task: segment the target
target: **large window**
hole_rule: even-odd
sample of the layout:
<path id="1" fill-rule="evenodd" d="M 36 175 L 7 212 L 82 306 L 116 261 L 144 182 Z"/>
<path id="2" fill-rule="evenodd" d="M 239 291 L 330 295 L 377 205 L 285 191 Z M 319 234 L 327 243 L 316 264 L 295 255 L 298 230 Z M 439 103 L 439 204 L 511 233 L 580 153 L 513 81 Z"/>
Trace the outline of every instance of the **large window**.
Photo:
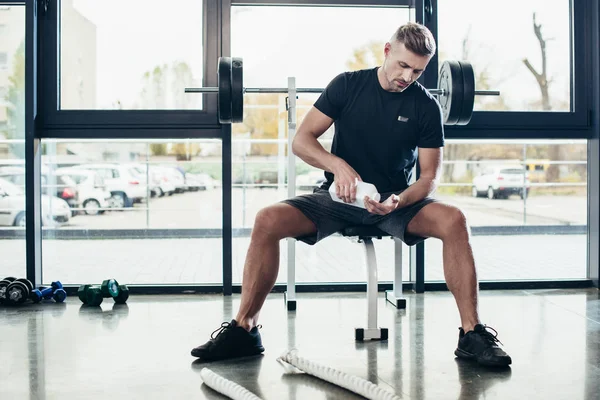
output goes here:
<path id="1" fill-rule="evenodd" d="M 375 67 L 382 62 L 384 45 L 402 23 L 410 20 L 409 8 L 298 7 L 282 6 L 233 6 L 231 15 L 232 37 L 231 54 L 244 59 L 244 86 L 249 87 L 285 87 L 289 76 L 294 76 L 298 87 L 325 87 L 334 76 L 344 71 Z M 251 229 L 256 213 L 262 208 L 288 197 L 287 182 L 287 118 L 285 94 L 247 94 L 244 99 L 245 111 L 244 122 L 233 126 L 233 227 Z M 297 281 L 303 283 L 348 282 L 365 281 L 366 272 L 362 247 L 341 236 L 334 236 L 314 246 L 296 243 L 296 261 Z M 308 193 L 318 186 L 324 174 L 296 158 L 296 194 Z M 233 282 L 240 283 L 249 240 L 248 234 L 234 239 Z M 380 277 L 384 280 L 392 280 L 393 241 L 387 239 L 376 243 L 380 256 Z M 298 124 L 319 94 L 303 94 L 298 97 Z M 279 284 L 286 281 L 287 252 L 286 243 L 281 241 Z M 326 149 L 330 149 L 333 128 L 319 139 Z M 404 251 L 405 267 L 408 273 L 408 251 Z M 311 21 L 310 28 L 306 24 L 307 19 Z"/>
<path id="2" fill-rule="evenodd" d="M 0 256 L 0 280 L 7 276 L 25 277 L 25 267 L 26 263 L 24 234 L 25 218 L 25 197 L 24 188 L 1 176 L 8 171 L 16 171 L 15 178 L 19 181 L 24 181 L 24 172 L 23 167 L 25 132 L 25 6 L 2 6 L 0 11 L 0 54 L 5 55 L 0 57 Z M 44 207 L 42 217 L 48 217 L 48 207 Z"/>
<path id="3" fill-rule="evenodd" d="M 231 55 L 244 58 L 244 85 L 248 87 L 258 86 L 277 87 L 287 86 L 287 77 L 296 76 L 298 87 L 323 87 L 336 75 L 343 71 L 372 67 L 383 61 L 383 47 L 400 25 L 410 19 L 409 8 L 314 7 L 268 6 L 234 6 L 231 12 Z"/>
<path id="4" fill-rule="evenodd" d="M 92 0 L 61 0 L 60 33 L 60 109 L 200 109 L 202 96 L 186 95 L 183 90 L 187 87 L 201 86 L 203 69 L 203 0 L 172 0 L 167 4 L 160 1 L 130 1 L 107 0 L 100 2 Z"/>
<path id="5" fill-rule="evenodd" d="M 43 190 L 55 206 L 55 219 L 60 222 L 53 230 L 47 230 L 43 244 L 44 278 L 50 280 L 60 280 L 67 283 L 100 282 L 108 276 L 129 284 L 222 284 L 222 238 L 221 142 L 216 140 L 190 140 L 175 141 L 95 141 L 45 140 L 42 174 Z"/>
<path id="6" fill-rule="evenodd" d="M 474 251 L 480 280 L 581 279 L 586 277 L 587 215 L 587 144 L 585 140 L 559 141 L 485 141 L 449 140 L 445 150 L 445 160 L 443 168 L 443 181 L 436 195 L 439 199 L 459 207 L 465 212 L 472 230 Z M 442 265 L 442 242 L 431 238 L 426 243 L 425 276 L 428 281 L 444 281 Z"/>
<path id="7" fill-rule="evenodd" d="M 571 111 L 572 63 L 571 50 L 571 5 L 569 0 L 546 1 L 542 0 L 507 0 L 482 3 L 476 0 L 438 0 L 438 38 L 440 64 L 447 59 L 467 60 L 471 62 L 475 71 L 477 91 L 492 89 L 501 91 L 500 97 L 476 96 L 475 110 L 502 111 Z"/>
<path id="8" fill-rule="evenodd" d="M 109 275 L 129 284 L 221 284 L 229 233 L 222 230 L 230 212 L 233 224 L 233 284 L 240 284 L 253 221 L 258 210 L 288 197 L 288 185 L 293 185 L 296 194 L 308 193 L 321 183 L 323 173 L 296 158 L 296 181 L 289 182 L 286 94 L 244 94 L 244 122 L 232 125 L 232 147 L 221 141 L 222 128 L 217 122 L 217 94 L 185 94 L 185 87 L 217 86 L 217 57 L 227 55 L 244 58 L 244 87 L 286 87 L 288 77 L 295 76 L 297 87 L 324 87 L 342 71 L 376 67 L 383 61 L 383 46 L 400 24 L 422 16 L 420 11 L 406 5 L 424 2 L 382 0 L 332 1 L 336 6 L 307 5 L 305 1 L 259 1 L 177 0 L 172 2 L 55 0 L 27 15 L 39 21 L 34 41 L 37 46 L 31 78 L 37 77 L 37 97 L 28 109 L 37 112 L 36 137 L 41 137 L 43 252 L 43 280 L 69 283 L 100 282 Z M 497 1 L 484 7 L 472 0 L 437 0 L 433 17 L 423 16 L 437 28 L 439 64 L 448 59 L 468 59 L 474 64 L 478 89 L 499 89 L 501 96 L 476 98 L 473 120 L 467 127 L 447 127 L 443 184 L 437 196 L 464 209 L 470 218 L 482 280 L 585 278 L 587 227 L 587 141 L 507 141 L 500 138 L 585 138 L 589 137 L 586 52 L 587 21 L 579 2 L 559 0 L 550 5 L 540 0 Z M 0 6 L 0 174 L 0 223 L 0 275 L 24 275 L 25 144 L 25 6 Z M 297 282 L 323 284 L 365 281 L 364 249 L 346 238 L 334 236 L 312 247 L 296 242 Z M 393 240 L 376 241 L 380 281 L 392 281 Z M 441 242 L 426 241 L 426 280 L 441 281 Z M 222 188 L 222 162 L 232 150 L 232 187 Z M 298 124 L 319 95 L 298 95 Z M 286 243 L 282 242 L 279 283 L 285 283 Z M 423 78 L 433 87 L 436 71 L 430 67 Z M 326 149 L 331 145 L 332 129 L 319 139 Z M 221 209 L 231 193 L 232 210 Z M 408 251 L 404 251 L 405 279 L 408 275 Z M 507 192 L 507 181 L 516 186 Z"/>

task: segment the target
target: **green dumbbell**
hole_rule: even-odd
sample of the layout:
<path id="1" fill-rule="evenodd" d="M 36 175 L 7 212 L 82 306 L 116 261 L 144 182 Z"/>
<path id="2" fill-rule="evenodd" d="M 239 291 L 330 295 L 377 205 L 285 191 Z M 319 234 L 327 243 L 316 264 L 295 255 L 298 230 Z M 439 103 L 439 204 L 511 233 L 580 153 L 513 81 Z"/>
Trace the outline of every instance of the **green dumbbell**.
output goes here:
<path id="1" fill-rule="evenodd" d="M 129 290 L 127 286 L 125 285 L 120 285 L 119 288 L 119 294 L 115 297 L 113 297 L 115 303 L 120 304 L 125 304 L 127 301 L 129 297 Z"/>
<path id="2" fill-rule="evenodd" d="M 86 290 L 85 294 L 86 292 L 85 304 L 86 304 L 90 306 L 99 306 L 103 301 L 103 297 L 102 292 L 100 287 L 96 286 L 91 286 Z"/>
<path id="3" fill-rule="evenodd" d="M 87 302 L 86 297 L 87 299 L 87 293 L 88 289 L 93 285 L 85 284 L 87 285 L 81 285 L 78 290 L 77 295 L 78 293 L 78 297 L 82 303 L 86 304 Z"/>
<path id="4" fill-rule="evenodd" d="M 95 286 L 87 284 L 85 285 L 81 285 L 78 290 L 78 297 L 83 304 L 93 306 L 97 306 L 101 304 L 103 300 L 102 290 L 100 286 Z"/>
<path id="5" fill-rule="evenodd" d="M 118 282 L 114 279 L 103 280 L 101 287 L 101 289 L 103 297 L 107 298 L 111 297 L 116 298 L 119 294 L 119 286 Z"/>
<path id="6" fill-rule="evenodd" d="M 78 296 L 82 303 L 95 306 L 101 304 L 104 298 L 113 298 L 116 303 L 125 303 L 129 295 L 129 291 L 125 285 L 119 285 L 115 279 L 108 279 L 103 281 L 100 286 L 93 286 L 88 284 L 80 286 L 78 290 Z M 125 290 L 125 293 L 121 294 L 121 290 Z"/>

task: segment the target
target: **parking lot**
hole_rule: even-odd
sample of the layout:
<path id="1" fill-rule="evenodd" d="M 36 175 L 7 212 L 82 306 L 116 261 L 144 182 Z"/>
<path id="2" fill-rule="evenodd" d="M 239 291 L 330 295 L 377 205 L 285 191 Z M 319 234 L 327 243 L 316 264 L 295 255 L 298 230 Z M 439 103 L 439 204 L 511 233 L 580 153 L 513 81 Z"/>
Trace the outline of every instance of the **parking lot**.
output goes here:
<path id="1" fill-rule="evenodd" d="M 187 191 L 148 198 L 132 206 L 115 210 L 110 208 L 98 216 L 78 213 L 56 231 L 50 230 L 42 245 L 45 276 L 68 282 L 103 280 L 109 274 L 129 283 L 220 283 L 222 278 L 222 243 L 219 232 L 222 227 L 222 188 L 217 186 L 195 191 Z M 518 196 L 501 199 L 477 198 L 465 195 L 435 196 L 440 200 L 453 204 L 464 210 L 472 227 L 488 227 L 484 236 L 475 236 L 473 240 L 478 261 L 481 279 L 575 279 L 585 276 L 586 254 L 586 234 L 548 234 L 495 236 L 495 226 L 548 226 L 585 225 L 587 218 L 587 198 L 583 196 L 538 195 L 534 193 L 524 201 Z M 345 238 L 333 237 L 316 246 L 297 245 L 296 261 L 298 282 L 348 282 L 364 280 L 364 268 L 361 248 Z M 233 187 L 232 197 L 233 229 L 251 228 L 256 214 L 262 208 L 288 197 L 287 187 Z M 24 240 L 0 240 L 0 252 L 3 256 L 4 274 L 22 275 L 26 258 Z M 426 249 L 426 280 L 443 280 L 441 241 L 429 240 Z M 393 271 L 393 247 L 391 241 L 376 242 L 382 280 L 391 280 Z M 233 281 L 240 283 L 249 236 L 233 238 Z M 213 238 L 171 236 L 168 230 L 211 229 L 218 233 Z M 156 239 L 141 239 L 117 233 L 123 230 L 159 230 Z M 76 235 L 65 240 L 54 238 L 52 232 L 70 231 Z M 285 267 L 287 258 L 286 244 L 282 242 L 281 265 Z M 104 238 L 103 231 L 111 231 L 112 240 L 88 240 L 88 238 Z M 404 274 L 408 274 L 408 252 L 405 252 Z M 285 268 L 280 269 L 279 282 L 285 282 Z M 309 194 L 311 190 L 298 190 L 297 194 Z M 3 227 L 5 234 L 15 228 Z"/>
<path id="2" fill-rule="evenodd" d="M 102 280 L 109 275 L 130 283 L 219 283 L 222 279 L 222 242 L 220 238 L 168 238 L 144 239 L 122 236 L 115 240 L 87 240 L 90 231 L 133 229 L 212 229 L 222 229 L 222 190 L 218 187 L 202 191 L 177 193 L 171 196 L 155 197 L 122 211 L 108 211 L 101 215 L 77 215 L 59 230 L 77 230 L 77 237 L 65 240 L 53 239 L 51 232 L 43 243 L 44 277 L 70 282 Z M 551 234 L 492 236 L 487 235 L 472 238 L 482 279 L 575 279 L 585 276 L 586 254 L 586 234 L 566 235 Z M 364 280 L 363 249 L 344 237 L 333 237 L 315 246 L 296 245 L 297 282 L 348 282 Z M 472 226 L 518 226 L 524 223 L 524 202 L 518 197 L 494 200 L 464 196 L 440 196 L 439 198 L 461 207 L 466 213 Z M 527 199 L 526 225 L 581 225 L 586 223 L 586 198 L 582 196 L 534 196 Z M 233 188 L 233 228 L 250 228 L 259 209 L 287 197 L 287 191 L 274 188 Z M 0 240 L 0 252 L 3 256 L 3 270 L 5 274 L 19 275 L 24 273 L 25 257 L 24 240 Z M 442 243 L 437 240 L 429 240 L 426 245 L 426 280 L 443 280 L 442 259 Z M 381 280 L 390 280 L 393 275 L 393 248 L 391 240 L 376 241 Z M 247 236 L 233 238 L 233 282 L 240 282 L 249 240 Z M 282 241 L 279 282 L 285 282 L 286 244 Z M 408 273 L 408 252 L 405 251 L 405 278 Z"/>
<path id="3" fill-rule="evenodd" d="M 42 169 L 42 217 L 44 226 L 51 227 L 58 221 L 56 228 L 63 230 L 168 229 L 220 229 L 222 225 L 222 189 L 219 181 L 206 172 L 198 173 L 185 172 L 178 166 L 110 163 L 78 165 L 66 168 Z M 579 181 L 571 187 L 547 187 L 531 186 L 525 199 L 520 198 L 524 182 L 522 170 L 512 169 L 500 169 L 493 174 L 476 176 L 471 187 L 450 186 L 442 187 L 437 198 L 460 207 L 467 215 L 472 226 L 559 225 L 584 225 L 587 220 L 587 213 L 585 189 Z M 260 174 L 249 180 L 235 178 L 232 196 L 233 228 L 252 228 L 255 215 L 262 208 L 288 197 L 287 186 L 277 185 L 278 177 L 276 171 L 269 174 Z M 25 222 L 24 169 L 20 166 L 2 166 L 0 170 L 0 224 L 4 227 L 15 225 L 23 227 Z M 296 176 L 297 194 L 310 193 L 323 177 L 321 172 L 315 171 Z M 502 178 L 502 186 L 495 181 Z M 69 207 L 73 211 L 69 219 Z M 458 193 L 454 195 L 443 194 L 453 192 Z"/>
<path id="4" fill-rule="evenodd" d="M 148 202 L 135 204 L 133 208 L 117 211 L 109 211 L 102 215 L 78 215 L 72 218 L 63 229 L 195 229 L 222 228 L 222 192 L 221 187 L 202 191 L 178 193 L 171 196 L 150 198 Z M 572 225 L 585 224 L 587 217 L 586 196 L 533 196 L 524 201 L 516 196 L 505 199 L 474 198 L 466 196 L 436 196 L 441 200 L 448 202 L 462 208 L 467 215 L 472 226 L 522 225 L 524 221 L 528 225 Z M 263 207 L 286 198 L 288 190 L 278 190 L 274 188 L 234 188 L 232 196 L 233 227 L 251 227 L 256 213 Z M 299 191 L 298 195 L 309 191 Z"/>

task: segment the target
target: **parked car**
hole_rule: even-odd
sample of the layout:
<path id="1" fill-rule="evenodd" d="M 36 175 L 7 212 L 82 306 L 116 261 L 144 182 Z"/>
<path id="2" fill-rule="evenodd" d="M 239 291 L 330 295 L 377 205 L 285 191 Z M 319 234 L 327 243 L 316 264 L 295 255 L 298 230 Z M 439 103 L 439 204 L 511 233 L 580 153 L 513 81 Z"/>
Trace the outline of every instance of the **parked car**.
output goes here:
<path id="1" fill-rule="evenodd" d="M 489 199 L 506 198 L 515 193 L 522 198 L 529 193 L 530 183 L 527 175 L 522 166 L 518 165 L 505 165 L 503 166 L 496 166 L 487 168 L 480 174 L 473 178 L 472 197 L 480 197 L 485 196 Z M 523 189 L 525 185 L 525 192 Z"/>
<path id="2" fill-rule="evenodd" d="M 154 169 L 167 178 L 170 183 L 175 187 L 175 193 L 182 193 L 188 190 L 185 180 L 185 175 L 181 170 L 176 167 L 166 165 L 164 166 L 154 166 L 150 169 Z"/>
<path id="3" fill-rule="evenodd" d="M 4 179 L 0 178 L 0 226 L 14 226 L 25 227 L 26 222 L 25 203 L 25 195 L 24 190 L 8 181 Z M 55 196 L 41 195 L 42 204 L 41 217 L 43 226 L 59 226 L 69 222 L 71 215 L 71 208 L 67 202 Z"/>
<path id="4" fill-rule="evenodd" d="M 81 205 L 81 209 L 88 215 L 96 215 L 104 213 L 107 209 L 111 207 L 111 192 L 107 190 L 104 180 L 97 171 L 72 168 L 59 168 L 54 171 L 55 176 L 60 177 L 68 177 L 76 183 L 79 196 L 79 201 Z"/>
<path id="5" fill-rule="evenodd" d="M 210 189 L 214 189 L 216 185 L 214 180 L 209 174 L 203 173 L 198 174 L 196 173 L 186 173 L 185 177 L 186 183 L 188 190 L 193 191 L 201 191 Z"/>
<path id="6" fill-rule="evenodd" d="M 170 190 L 166 191 L 164 190 L 162 191 L 170 195 L 174 193 L 181 193 L 188 191 L 188 187 L 185 183 L 185 173 L 178 168 L 170 165 L 154 165 L 150 167 L 150 170 L 159 175 L 164 182 L 168 182 L 169 186 L 169 189 L 173 188 L 174 192 Z"/>
<path id="7" fill-rule="evenodd" d="M 119 164 L 82 164 L 71 167 L 81 169 L 97 171 L 104 180 L 108 190 L 111 194 L 111 200 L 114 208 L 119 208 L 132 207 L 134 203 L 142 202 L 146 195 L 146 180 L 145 176 L 141 176 L 133 167 Z"/>
<path id="8" fill-rule="evenodd" d="M 165 194 L 170 196 L 175 192 L 176 188 L 172 180 L 167 173 L 166 173 L 159 167 L 151 166 L 148 170 L 149 185 L 151 197 L 163 197 Z M 147 166 L 144 164 L 138 164 L 131 166 L 142 176 L 146 176 L 147 172 Z"/>
<path id="9" fill-rule="evenodd" d="M 44 166 L 42 169 L 41 178 L 42 194 L 49 194 L 60 198 L 66 201 L 73 210 L 77 208 L 81 205 L 77 185 L 72 179 L 67 176 L 51 176 L 48 168 Z M 25 186 L 25 169 L 21 167 L 9 167 L 0 169 L 0 177 L 16 185 L 24 190 Z M 75 211 L 71 214 L 74 215 Z"/>

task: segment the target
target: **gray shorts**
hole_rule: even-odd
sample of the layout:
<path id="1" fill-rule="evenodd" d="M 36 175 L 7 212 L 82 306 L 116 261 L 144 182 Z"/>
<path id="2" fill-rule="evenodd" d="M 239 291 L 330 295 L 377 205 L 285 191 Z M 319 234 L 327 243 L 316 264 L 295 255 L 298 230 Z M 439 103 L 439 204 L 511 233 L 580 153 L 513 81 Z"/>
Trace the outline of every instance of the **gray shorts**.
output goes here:
<path id="1" fill-rule="evenodd" d="M 414 216 L 426 205 L 436 201 L 432 198 L 426 198 L 410 206 L 398 209 L 387 215 L 381 215 L 373 214 L 364 209 L 332 200 L 328 191 L 324 189 L 316 188 L 312 194 L 299 195 L 281 202 L 294 206 L 306 215 L 317 226 L 317 231 L 314 235 L 295 238 L 312 246 L 319 241 L 349 226 L 362 225 L 372 225 L 411 246 L 423 241 L 425 238 L 406 233 L 406 228 Z M 381 203 L 393 193 L 381 193 Z"/>

